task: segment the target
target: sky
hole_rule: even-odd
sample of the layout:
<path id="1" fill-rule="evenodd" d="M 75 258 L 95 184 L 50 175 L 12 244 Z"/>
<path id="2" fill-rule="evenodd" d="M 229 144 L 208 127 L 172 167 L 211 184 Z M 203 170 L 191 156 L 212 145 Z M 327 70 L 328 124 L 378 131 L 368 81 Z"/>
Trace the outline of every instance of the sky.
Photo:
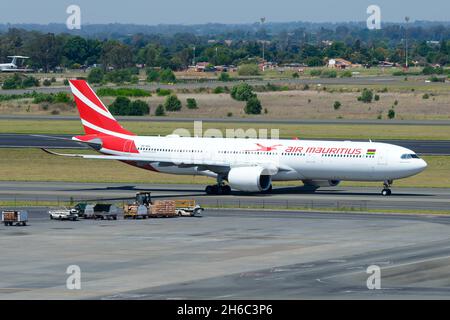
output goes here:
<path id="1" fill-rule="evenodd" d="M 0 23 L 36 23 L 40 24 L 55 23 L 65 23 L 68 16 L 66 10 L 68 6 L 74 4 L 80 6 L 82 23 L 130 23 L 150 25 L 163 24 L 200 24 L 213 22 L 218 23 L 250 23 L 257 22 L 262 17 L 266 17 L 267 22 L 288 22 L 295 21 L 328 22 L 366 21 L 368 15 L 366 11 L 368 6 L 374 4 L 380 6 L 382 21 L 391 22 L 398 22 L 403 21 L 405 16 L 410 16 L 412 20 L 450 21 L 450 0 L 315 0 L 219 0 L 129 0 L 125 1 L 115 0 L 26 0 L 17 1 L 2 0 L 0 7 Z"/>

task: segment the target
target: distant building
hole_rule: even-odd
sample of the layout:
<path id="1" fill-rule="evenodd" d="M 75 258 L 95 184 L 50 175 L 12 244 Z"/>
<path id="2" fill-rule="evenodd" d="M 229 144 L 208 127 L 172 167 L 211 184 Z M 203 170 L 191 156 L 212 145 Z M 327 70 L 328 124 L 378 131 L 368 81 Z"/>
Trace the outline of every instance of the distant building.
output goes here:
<path id="1" fill-rule="evenodd" d="M 345 69 L 355 67 L 359 65 L 353 65 L 351 62 L 341 58 L 336 58 L 334 59 L 329 59 L 327 66 L 328 68 Z"/>

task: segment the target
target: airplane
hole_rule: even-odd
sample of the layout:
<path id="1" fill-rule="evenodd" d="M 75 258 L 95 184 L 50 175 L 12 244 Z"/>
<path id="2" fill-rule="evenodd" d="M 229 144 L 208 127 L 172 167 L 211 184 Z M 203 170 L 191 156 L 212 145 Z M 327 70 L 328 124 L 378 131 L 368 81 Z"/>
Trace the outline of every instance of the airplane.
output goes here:
<path id="1" fill-rule="evenodd" d="M 273 181 L 300 181 L 314 190 L 320 187 L 335 187 L 342 181 L 378 181 L 383 183 L 382 196 L 391 196 L 391 186 L 394 180 L 410 177 L 421 172 L 427 167 L 427 163 L 411 150 L 391 144 L 371 142 L 292 140 L 186 137 L 175 135 L 163 136 L 138 136 L 122 127 L 101 101 L 85 80 L 69 80 L 70 86 L 75 99 L 85 134 L 70 139 L 89 146 L 100 153 L 92 155 L 82 154 L 62 154 L 46 149 L 42 150 L 54 155 L 87 159 L 117 160 L 136 167 L 157 172 L 179 175 L 199 175 L 215 178 L 218 183 L 205 187 L 206 194 L 230 194 L 232 189 L 252 193 L 271 192 Z"/>
<path id="2" fill-rule="evenodd" d="M 29 72 L 34 70 L 30 69 L 19 68 L 17 64 L 17 60 L 20 59 L 29 59 L 29 57 L 23 56 L 9 56 L 7 57 L 12 59 L 10 63 L 8 63 L 0 64 L 0 72 Z"/>

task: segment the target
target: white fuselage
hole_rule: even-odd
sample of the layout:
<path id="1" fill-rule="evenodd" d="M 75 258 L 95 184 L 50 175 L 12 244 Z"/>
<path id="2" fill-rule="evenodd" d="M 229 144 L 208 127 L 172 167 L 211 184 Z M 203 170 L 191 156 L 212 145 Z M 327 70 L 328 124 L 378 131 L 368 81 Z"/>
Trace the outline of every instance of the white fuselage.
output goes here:
<path id="1" fill-rule="evenodd" d="M 277 172 L 272 176 L 272 181 L 305 180 L 338 180 L 361 181 L 383 181 L 404 178 L 417 174 L 424 170 L 427 165 L 425 161 L 417 157 L 414 152 L 408 149 L 390 144 L 371 142 L 294 140 L 252 139 L 206 138 L 197 138 L 173 136 L 163 137 L 152 137 L 134 136 L 133 141 L 139 153 L 130 153 L 126 146 L 122 152 L 104 148 L 99 151 L 105 154 L 147 156 L 156 160 L 151 165 L 137 162 L 132 164 L 147 169 L 170 174 L 217 176 L 217 170 L 212 171 L 202 166 L 177 166 L 172 164 L 181 163 L 188 159 L 208 159 L 231 167 L 261 166 L 277 168 Z M 166 159 L 158 163 L 159 158 Z M 166 161 L 169 156 L 172 162 Z"/>

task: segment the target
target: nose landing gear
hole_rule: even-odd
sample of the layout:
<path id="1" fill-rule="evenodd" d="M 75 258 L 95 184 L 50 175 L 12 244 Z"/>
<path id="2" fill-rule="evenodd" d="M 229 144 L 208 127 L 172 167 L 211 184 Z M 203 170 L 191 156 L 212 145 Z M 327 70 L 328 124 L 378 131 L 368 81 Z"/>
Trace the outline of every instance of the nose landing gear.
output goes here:
<path id="1" fill-rule="evenodd" d="M 381 193 L 382 196 L 389 196 L 393 193 L 392 192 L 390 188 L 393 182 L 392 180 L 386 180 L 385 182 L 384 180 L 383 186 L 384 184 L 384 188 Z"/>

